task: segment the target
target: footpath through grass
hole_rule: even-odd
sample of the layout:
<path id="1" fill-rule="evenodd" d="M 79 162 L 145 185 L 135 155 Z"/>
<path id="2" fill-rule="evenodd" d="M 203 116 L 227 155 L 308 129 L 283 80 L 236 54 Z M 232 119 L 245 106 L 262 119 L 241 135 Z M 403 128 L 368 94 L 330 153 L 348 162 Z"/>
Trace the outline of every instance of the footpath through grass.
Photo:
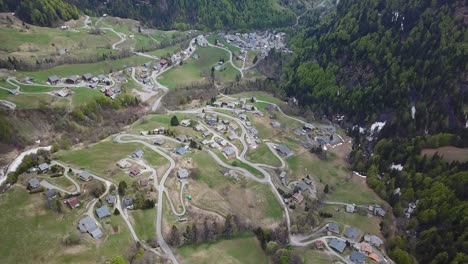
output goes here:
<path id="1" fill-rule="evenodd" d="M 259 243 L 255 237 L 251 234 L 246 234 L 239 237 L 228 240 L 224 240 L 217 242 L 211 244 L 207 243 L 199 245 L 186 246 L 179 248 L 179 252 L 182 256 L 185 263 L 198 264 L 210 263 L 251 264 L 257 264 L 268 263 L 268 258 L 261 248 Z"/>

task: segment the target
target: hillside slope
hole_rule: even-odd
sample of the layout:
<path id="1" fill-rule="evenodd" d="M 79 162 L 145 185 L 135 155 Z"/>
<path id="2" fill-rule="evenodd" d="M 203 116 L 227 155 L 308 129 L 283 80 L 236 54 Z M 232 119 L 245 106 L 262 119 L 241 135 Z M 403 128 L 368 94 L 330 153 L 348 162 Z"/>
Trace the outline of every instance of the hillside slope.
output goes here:
<path id="1" fill-rule="evenodd" d="M 311 18 L 305 26 L 292 41 L 296 53 L 285 74 L 284 87 L 288 95 L 297 97 L 302 105 L 308 106 L 318 113 L 329 115 L 339 113 L 344 114 L 352 124 L 385 120 L 391 120 L 401 131 L 403 135 L 418 131 L 432 133 L 443 130 L 455 130 L 465 126 L 463 105 L 468 103 L 466 69 L 468 58 L 465 50 L 468 39 L 466 32 L 466 24 L 462 15 L 464 9 L 462 1 L 391 1 L 366 0 L 362 1 L 340 1 L 336 12 L 323 18 L 318 16 Z"/>

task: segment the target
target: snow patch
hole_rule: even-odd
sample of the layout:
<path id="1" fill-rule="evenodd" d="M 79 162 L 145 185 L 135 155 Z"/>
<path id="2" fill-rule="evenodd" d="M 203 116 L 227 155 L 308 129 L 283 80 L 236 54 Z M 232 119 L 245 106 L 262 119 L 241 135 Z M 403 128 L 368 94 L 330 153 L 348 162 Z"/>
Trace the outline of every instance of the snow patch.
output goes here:
<path id="1" fill-rule="evenodd" d="M 414 105 L 411 107 L 411 114 L 413 121 L 415 118 L 416 109 Z"/>
<path id="2" fill-rule="evenodd" d="M 359 177 L 363 178 L 367 178 L 367 176 L 363 175 L 356 171 L 353 171 L 353 174 Z"/>
<path id="3" fill-rule="evenodd" d="M 386 121 L 382 122 L 375 122 L 375 123 L 371 125 L 371 134 L 378 133 L 379 133 L 384 126 L 385 126 L 386 122 Z"/>
<path id="4" fill-rule="evenodd" d="M 400 164 L 392 164 L 390 168 L 393 170 L 401 171 L 403 170 L 403 166 Z"/>

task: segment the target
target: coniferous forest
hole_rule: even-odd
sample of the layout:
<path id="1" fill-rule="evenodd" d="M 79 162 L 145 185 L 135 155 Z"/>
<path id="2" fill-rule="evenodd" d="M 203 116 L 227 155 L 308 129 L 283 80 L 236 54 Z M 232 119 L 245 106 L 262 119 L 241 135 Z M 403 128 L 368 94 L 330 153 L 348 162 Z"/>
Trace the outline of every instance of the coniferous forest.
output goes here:
<path id="1" fill-rule="evenodd" d="M 367 182 L 378 194 L 392 205 L 397 221 L 392 224 L 388 217 L 381 225 L 388 240 L 389 255 L 398 263 L 440 263 L 468 263 L 468 203 L 466 194 L 468 189 L 468 163 L 447 162 L 437 155 L 432 157 L 422 156 L 421 151 L 426 148 L 436 148 L 444 146 L 468 147 L 468 134 L 465 125 L 464 107 L 468 104 L 468 91 L 466 66 L 468 61 L 466 47 L 468 42 L 467 19 L 462 16 L 465 8 L 463 1 L 401 1 L 365 0 L 361 1 L 341 1 L 335 11 L 323 16 L 313 13 L 302 20 L 302 27 L 290 41 L 295 54 L 284 71 L 282 86 L 287 94 L 297 98 L 301 106 L 312 111 L 316 117 L 326 116 L 330 118 L 337 114 L 345 115 L 345 124 L 355 140 L 354 148 L 350 158 L 353 168 L 367 176 Z M 371 142 L 366 135 L 361 134 L 357 125 L 369 125 L 376 121 L 386 121 L 384 128 Z M 417 203 L 416 209 L 408 219 L 404 214 L 411 203 Z M 402 171 L 391 169 L 392 164 L 402 164 Z M 391 230 L 394 223 L 398 229 Z"/>

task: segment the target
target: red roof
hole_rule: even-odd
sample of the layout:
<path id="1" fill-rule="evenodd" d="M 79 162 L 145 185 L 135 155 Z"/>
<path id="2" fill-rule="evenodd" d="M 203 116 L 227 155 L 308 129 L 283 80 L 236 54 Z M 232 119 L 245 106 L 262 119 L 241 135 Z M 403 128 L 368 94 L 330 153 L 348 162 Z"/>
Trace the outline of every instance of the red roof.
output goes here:
<path id="1" fill-rule="evenodd" d="M 79 205 L 79 202 L 77 198 L 75 197 L 73 197 L 69 199 L 65 202 L 71 207 L 69 208 L 74 208 Z"/>
<path id="2" fill-rule="evenodd" d="M 130 175 L 133 176 L 137 176 L 141 172 L 139 168 L 135 167 L 130 170 Z"/>
<path id="3" fill-rule="evenodd" d="M 314 243 L 317 248 L 319 249 L 324 248 L 324 242 L 320 240 L 318 241 L 317 241 Z"/>

